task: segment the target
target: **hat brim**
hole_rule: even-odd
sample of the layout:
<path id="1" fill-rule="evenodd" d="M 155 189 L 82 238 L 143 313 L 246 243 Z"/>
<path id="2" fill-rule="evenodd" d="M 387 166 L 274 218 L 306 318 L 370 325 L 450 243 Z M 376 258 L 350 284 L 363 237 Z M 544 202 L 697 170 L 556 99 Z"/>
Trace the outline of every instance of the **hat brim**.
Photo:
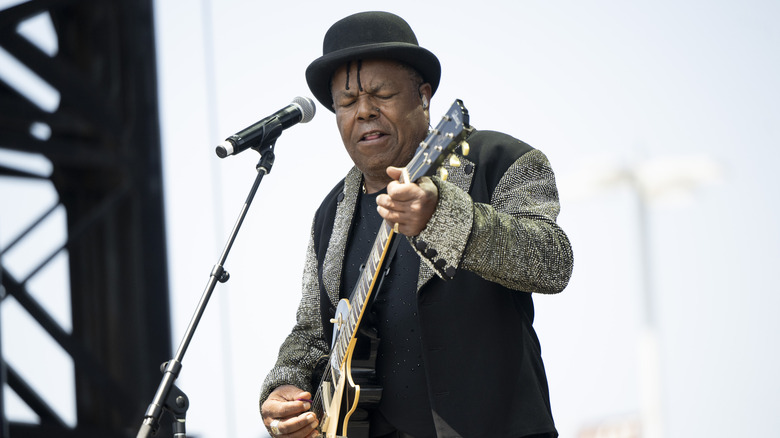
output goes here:
<path id="1" fill-rule="evenodd" d="M 441 67 L 438 58 L 428 50 L 413 44 L 394 42 L 378 43 L 343 49 L 329 53 L 313 61 L 306 70 L 306 79 L 310 89 L 318 101 L 330 111 L 334 112 L 333 104 L 330 86 L 332 76 L 336 70 L 347 62 L 360 59 L 364 60 L 371 59 L 391 59 L 401 61 L 409 65 L 420 73 L 424 81 L 430 84 L 432 89 L 432 95 L 437 89 L 440 81 Z"/>

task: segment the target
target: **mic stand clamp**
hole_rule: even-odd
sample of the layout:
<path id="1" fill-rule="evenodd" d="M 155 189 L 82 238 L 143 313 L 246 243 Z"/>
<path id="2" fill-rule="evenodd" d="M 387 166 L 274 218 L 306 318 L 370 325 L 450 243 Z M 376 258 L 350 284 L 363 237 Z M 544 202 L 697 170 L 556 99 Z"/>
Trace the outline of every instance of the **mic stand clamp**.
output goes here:
<path id="1" fill-rule="evenodd" d="M 257 171 L 263 174 L 270 174 L 272 168 L 275 161 L 275 157 L 274 150 L 275 142 L 263 148 L 257 150 L 261 154 L 261 158 L 256 166 Z"/>
<path id="2" fill-rule="evenodd" d="M 174 384 L 181 370 L 183 357 L 194 335 L 195 330 L 203 314 L 217 282 L 225 283 L 229 280 L 230 276 L 223 266 L 260 184 L 264 176 L 270 172 L 275 160 L 275 156 L 273 151 L 277 134 L 269 144 L 262 144 L 255 149 L 262 155 L 256 167 L 257 175 L 217 264 L 212 269 L 209 280 L 174 358 L 161 366 L 163 377 L 152 402 L 147 409 L 143 421 L 136 438 L 146 438 L 155 434 L 159 428 L 159 421 L 165 409 L 174 416 L 173 428 L 174 438 L 186 438 L 185 424 L 186 420 L 186 412 L 189 406 L 189 401 L 185 393 Z M 281 127 L 277 126 L 275 130 L 281 131 Z"/>
<path id="3" fill-rule="evenodd" d="M 189 406 L 189 398 L 174 384 L 171 389 L 171 391 L 166 399 L 165 408 L 167 410 L 174 416 L 173 429 L 174 438 L 182 438 L 186 437 L 185 422 L 186 424 L 186 413 Z"/>

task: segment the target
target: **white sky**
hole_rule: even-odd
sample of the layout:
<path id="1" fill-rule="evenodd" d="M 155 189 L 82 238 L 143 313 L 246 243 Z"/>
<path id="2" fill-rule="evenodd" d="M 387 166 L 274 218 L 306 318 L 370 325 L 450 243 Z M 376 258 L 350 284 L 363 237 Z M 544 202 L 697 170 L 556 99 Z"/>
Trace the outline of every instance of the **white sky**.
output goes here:
<path id="1" fill-rule="evenodd" d="M 560 182 L 562 209 L 559 221 L 571 238 L 575 254 L 575 272 L 569 287 L 561 295 L 537 298 L 536 328 L 542 343 L 556 421 L 562 437 L 575 437 L 583 427 L 639 414 L 641 404 L 639 347 L 642 333 L 642 271 L 637 193 L 626 183 L 617 183 L 586 194 L 582 188 L 619 170 L 629 171 L 652 162 L 690 158 L 719 165 L 721 179 L 689 191 L 684 199 L 666 197 L 649 203 L 646 217 L 652 306 L 658 323 L 662 412 L 665 437 L 766 436 L 780 434 L 780 357 L 778 349 L 780 294 L 773 275 L 780 263 L 778 180 L 775 174 L 780 136 L 780 31 L 776 25 L 780 4 L 772 1 L 558 1 L 394 2 L 389 10 L 407 19 L 422 45 L 437 54 L 443 66 L 442 84 L 433 99 L 431 115 L 444 112 L 455 98 L 463 99 L 475 128 L 505 131 L 544 151 L 550 159 Z M 367 8 L 365 2 L 291 2 L 162 0 L 155 5 L 174 342 L 177 346 L 255 176 L 256 153 L 249 151 L 220 161 L 212 150 L 219 141 L 289 103 L 297 95 L 311 96 L 302 72 L 321 52 L 322 36 L 333 21 Z M 185 358 L 179 385 L 189 396 L 188 433 L 205 437 L 266 436 L 256 407 L 259 387 L 293 321 L 311 218 L 320 200 L 350 167 L 330 112 L 320 106 L 313 122 L 287 130 L 278 141 L 276 166 L 265 179 L 226 265 L 233 278 L 217 289 Z M 3 303 L 3 347 L 9 348 L 8 305 Z M 498 397 L 510 397 L 499 388 L 488 388 Z M 56 402 L 66 418 L 67 402 Z"/>

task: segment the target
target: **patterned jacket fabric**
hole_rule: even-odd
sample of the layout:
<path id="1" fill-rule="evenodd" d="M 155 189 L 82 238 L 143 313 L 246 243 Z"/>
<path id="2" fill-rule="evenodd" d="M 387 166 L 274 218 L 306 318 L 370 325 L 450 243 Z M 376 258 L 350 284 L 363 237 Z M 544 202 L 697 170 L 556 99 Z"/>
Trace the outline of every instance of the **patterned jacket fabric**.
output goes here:
<path id="1" fill-rule="evenodd" d="M 560 209 L 553 171 L 545 154 L 512 137 L 494 131 L 475 131 L 468 139 L 472 151 L 457 168 L 447 167 L 449 179 L 431 178 L 439 191 L 439 204 L 425 229 L 418 236 L 407 237 L 421 259 L 418 281 L 418 302 L 432 410 L 439 437 L 518 436 L 535 433 L 555 435 L 540 346 L 532 325 L 534 315 L 531 293 L 553 294 L 564 290 L 572 273 L 573 255 L 567 236 L 555 222 Z M 302 295 L 294 328 L 282 344 L 276 364 L 265 378 L 259 404 L 279 385 L 290 384 L 313 393 L 311 372 L 319 358 L 328 354 L 330 328 L 322 325 L 339 301 L 343 259 L 351 222 L 363 180 L 360 171 L 354 167 L 326 198 L 316 213 L 307 250 Z M 480 424 L 474 424 L 473 418 L 480 418 Z"/>

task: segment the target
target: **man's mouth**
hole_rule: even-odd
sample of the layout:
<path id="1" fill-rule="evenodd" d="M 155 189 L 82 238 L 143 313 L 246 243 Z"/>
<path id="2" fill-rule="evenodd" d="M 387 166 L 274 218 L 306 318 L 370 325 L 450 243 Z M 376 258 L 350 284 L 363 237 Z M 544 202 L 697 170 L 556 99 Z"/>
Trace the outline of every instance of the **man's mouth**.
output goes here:
<path id="1" fill-rule="evenodd" d="M 376 140 L 386 135 L 382 132 L 378 131 L 372 131 L 363 135 L 360 139 L 360 141 L 369 141 Z"/>

